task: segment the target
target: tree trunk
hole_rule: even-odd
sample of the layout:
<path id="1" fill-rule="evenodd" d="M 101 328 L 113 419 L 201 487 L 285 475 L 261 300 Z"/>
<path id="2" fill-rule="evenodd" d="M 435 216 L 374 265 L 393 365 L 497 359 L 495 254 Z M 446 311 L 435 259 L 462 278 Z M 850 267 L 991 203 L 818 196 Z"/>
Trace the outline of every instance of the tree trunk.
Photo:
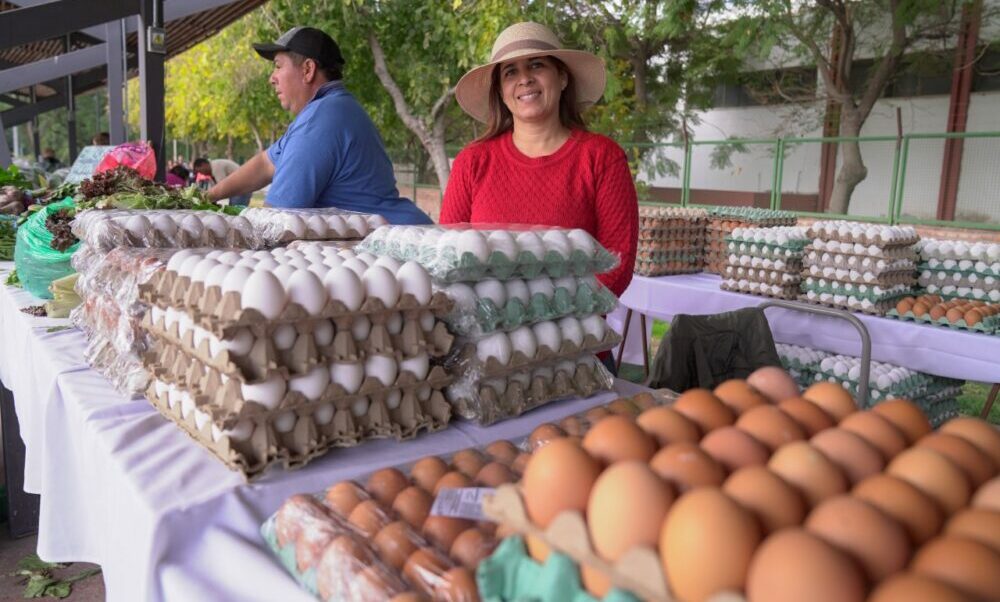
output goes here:
<path id="1" fill-rule="evenodd" d="M 234 143 L 233 138 L 231 134 L 227 134 L 226 158 L 232 161 L 234 152 Z"/>
<path id="2" fill-rule="evenodd" d="M 262 138 L 259 130 L 256 125 L 252 124 L 251 123 L 250 128 L 252 133 L 259 153 L 265 150 Z"/>
<path id="3" fill-rule="evenodd" d="M 833 187 L 827 212 L 839 214 L 848 214 L 851 198 L 856 187 L 867 177 L 868 171 L 864 164 L 860 149 L 860 145 L 858 141 L 840 142 L 840 147 L 842 154 L 842 163 Z M 856 137 L 860 135 L 862 120 L 855 110 L 848 111 L 847 107 L 843 107 L 845 111 L 841 129 L 841 136 L 848 137 Z"/>

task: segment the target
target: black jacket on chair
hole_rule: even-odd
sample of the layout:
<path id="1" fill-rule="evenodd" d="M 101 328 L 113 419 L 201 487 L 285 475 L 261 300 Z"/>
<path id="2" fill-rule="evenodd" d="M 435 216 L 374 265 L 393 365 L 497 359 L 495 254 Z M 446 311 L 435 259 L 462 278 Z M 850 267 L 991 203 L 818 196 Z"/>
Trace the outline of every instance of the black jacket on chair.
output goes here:
<path id="1" fill-rule="evenodd" d="M 676 315 L 658 350 L 653 364 L 649 385 L 654 388 L 666 388 L 679 392 L 698 387 L 710 389 L 731 378 L 745 378 L 756 369 L 765 366 L 781 366 L 769 325 L 763 311 L 755 308 L 747 308 L 731 312 L 709 315 Z"/>

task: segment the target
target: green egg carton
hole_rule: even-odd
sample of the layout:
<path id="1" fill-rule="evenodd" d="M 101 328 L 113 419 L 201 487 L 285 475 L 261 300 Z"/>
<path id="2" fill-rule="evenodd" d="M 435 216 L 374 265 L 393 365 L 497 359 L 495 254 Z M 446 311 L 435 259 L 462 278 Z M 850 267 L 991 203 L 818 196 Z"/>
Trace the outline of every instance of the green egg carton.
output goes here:
<path id="1" fill-rule="evenodd" d="M 803 278 L 800 289 L 803 291 L 812 291 L 818 293 L 825 293 L 835 295 L 843 295 L 859 299 L 866 299 L 874 303 L 890 301 L 911 294 L 911 290 L 903 291 L 899 291 L 885 292 L 881 294 L 876 294 L 871 291 L 861 292 L 856 289 L 848 291 L 841 287 L 809 283 Z"/>
<path id="2" fill-rule="evenodd" d="M 578 566 L 567 556 L 556 551 L 550 553 L 544 564 L 540 564 L 527 554 L 523 539 L 519 536 L 512 536 L 502 541 L 492 555 L 481 562 L 477 570 L 477 583 L 481 599 L 485 602 L 502 602 L 514 600 L 525 602 L 595 602 L 599 600 L 586 591 L 581 584 Z M 626 591 L 614 588 L 600 602 L 639 602 L 638 598 Z"/>
<path id="3" fill-rule="evenodd" d="M 773 252 L 781 252 L 802 253 L 805 247 L 812 242 L 811 240 L 801 239 L 792 240 L 785 244 L 768 243 L 727 236 L 724 240 L 731 246 L 735 244 L 757 245 L 759 248 L 766 249 Z"/>
<path id="4" fill-rule="evenodd" d="M 962 270 L 957 267 L 949 268 L 943 267 L 943 264 L 931 265 L 929 261 L 925 260 L 918 263 L 918 269 L 923 270 L 928 270 L 936 272 L 971 274 L 976 274 L 982 276 L 1000 277 L 1000 262 L 989 264 L 984 263 L 987 269 L 976 269 Z"/>
<path id="5" fill-rule="evenodd" d="M 954 322 L 950 322 L 947 317 L 943 316 L 936 320 L 932 319 L 928 313 L 918 317 L 911 311 L 901 314 L 894 308 L 887 312 L 887 316 L 892 318 L 931 325 L 992 335 L 1000 334 L 1000 315 L 996 314 L 991 316 L 987 316 L 984 320 L 970 327 L 964 318 Z"/>
<path id="6" fill-rule="evenodd" d="M 757 252 L 752 253 L 753 256 L 771 259 L 778 259 L 786 261 L 802 261 L 802 249 L 755 243 L 733 240 L 728 240 L 726 250 L 730 254 L 745 254 L 750 255 L 749 245 L 753 244 L 759 246 Z M 739 249 L 740 245 L 748 245 L 746 250 Z"/>

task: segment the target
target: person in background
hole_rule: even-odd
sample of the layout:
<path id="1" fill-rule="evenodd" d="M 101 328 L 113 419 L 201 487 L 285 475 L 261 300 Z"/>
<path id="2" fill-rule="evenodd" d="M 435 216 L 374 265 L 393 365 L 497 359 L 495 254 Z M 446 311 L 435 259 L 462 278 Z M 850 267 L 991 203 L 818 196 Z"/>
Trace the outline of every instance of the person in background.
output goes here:
<path id="1" fill-rule="evenodd" d="M 213 175 L 210 160 L 200 157 L 195 159 L 192 165 L 195 179 L 195 185 L 204 190 L 209 190 L 217 183 Z"/>
<path id="2" fill-rule="evenodd" d="M 270 184 L 265 202 L 271 207 L 331 207 L 381 215 L 393 224 L 428 224 L 432 222 L 411 200 L 399 196 L 392 165 L 376 128 L 362 106 L 346 88 L 342 80 L 343 56 L 335 41 L 323 31 L 308 27 L 295 27 L 284 33 L 275 43 L 253 44 L 257 53 L 275 65 L 269 80 L 283 108 L 296 116 L 282 137 L 264 152 L 258 153 L 231 175 L 211 188 L 207 194 L 212 201 L 251 193 Z"/>
<path id="3" fill-rule="evenodd" d="M 51 148 L 44 148 L 42 154 L 40 164 L 43 170 L 47 172 L 51 172 L 63 167 L 61 161 L 56 157 L 55 150 Z"/>
<path id="4" fill-rule="evenodd" d="M 527 22 L 510 26 L 496 39 L 490 61 L 466 73 L 456 86 L 456 99 L 464 111 L 487 126 L 484 134 L 464 148 L 455 159 L 442 204 L 441 224 L 466 222 L 539 225 L 583 229 L 621 260 L 617 268 L 597 278 L 619 297 L 630 283 L 635 263 L 638 232 L 638 198 L 624 150 L 610 138 L 587 131 L 580 109 L 601 99 L 605 84 L 604 61 L 589 52 L 563 49 L 560 40 L 544 25 Z"/>
<path id="5" fill-rule="evenodd" d="M 181 164 L 174 164 L 168 171 L 165 177 L 165 182 L 168 186 L 177 187 L 183 187 L 188 185 L 188 181 L 191 173 Z"/>
<path id="6" fill-rule="evenodd" d="M 108 132 L 100 132 L 95 134 L 91 142 L 92 145 L 104 146 L 108 146 L 111 144 L 110 140 L 110 136 Z"/>
<path id="7" fill-rule="evenodd" d="M 218 159 L 212 159 L 210 162 L 212 176 L 216 184 L 221 182 L 237 171 L 240 167 L 238 163 L 229 159 L 222 158 Z M 252 194 L 243 194 L 229 198 L 229 205 L 247 206 Z"/>

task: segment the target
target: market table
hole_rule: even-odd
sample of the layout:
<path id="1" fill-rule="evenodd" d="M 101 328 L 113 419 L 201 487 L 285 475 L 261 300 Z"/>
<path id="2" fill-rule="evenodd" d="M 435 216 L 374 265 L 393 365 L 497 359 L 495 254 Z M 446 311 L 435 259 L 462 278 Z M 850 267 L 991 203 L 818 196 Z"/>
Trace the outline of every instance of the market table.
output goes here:
<path id="1" fill-rule="evenodd" d="M 1000 337 L 857 313 L 858 317 L 868 329 L 872 342 L 872 359 L 901 365 L 913 370 L 949 378 L 995 383 L 1000 381 Z M 686 275 L 651 277 L 636 276 L 621 298 L 621 305 L 609 318 L 609 323 L 621 333 L 627 310 L 650 317 L 669 320 L 678 314 L 705 315 L 757 306 L 769 299 L 763 297 L 720 290 L 720 276 L 704 273 Z M 773 307 L 766 313 L 776 342 L 812 347 L 835 353 L 858 356 L 859 340 L 857 332 L 843 321 Z M 638 346 L 641 338 L 630 334 L 629 341 Z"/>
<path id="2" fill-rule="evenodd" d="M 27 454 L 26 490 L 41 494 L 38 553 L 46 561 L 88 561 L 102 565 L 108 600 L 311 600 L 270 555 L 258 533 L 259 524 L 293 493 L 318 491 L 337 481 L 354 478 L 383 467 L 405 463 L 430 454 L 442 454 L 504 438 L 525 437 L 537 424 L 558 419 L 643 388 L 618 380 L 615 392 L 550 404 L 518 418 L 485 428 L 459 421 L 445 430 L 401 443 L 391 440 L 372 441 L 354 448 L 336 449 L 302 469 L 289 471 L 273 468 L 249 485 L 189 439 L 186 434 L 158 414 L 146 400 L 118 395 L 104 377 L 87 367 L 83 361 L 84 337 L 77 329 L 46 332 L 50 324 L 17 311 L 20 306 L 36 303 L 27 293 L 0 286 L 0 379 L 14 394 Z"/>

